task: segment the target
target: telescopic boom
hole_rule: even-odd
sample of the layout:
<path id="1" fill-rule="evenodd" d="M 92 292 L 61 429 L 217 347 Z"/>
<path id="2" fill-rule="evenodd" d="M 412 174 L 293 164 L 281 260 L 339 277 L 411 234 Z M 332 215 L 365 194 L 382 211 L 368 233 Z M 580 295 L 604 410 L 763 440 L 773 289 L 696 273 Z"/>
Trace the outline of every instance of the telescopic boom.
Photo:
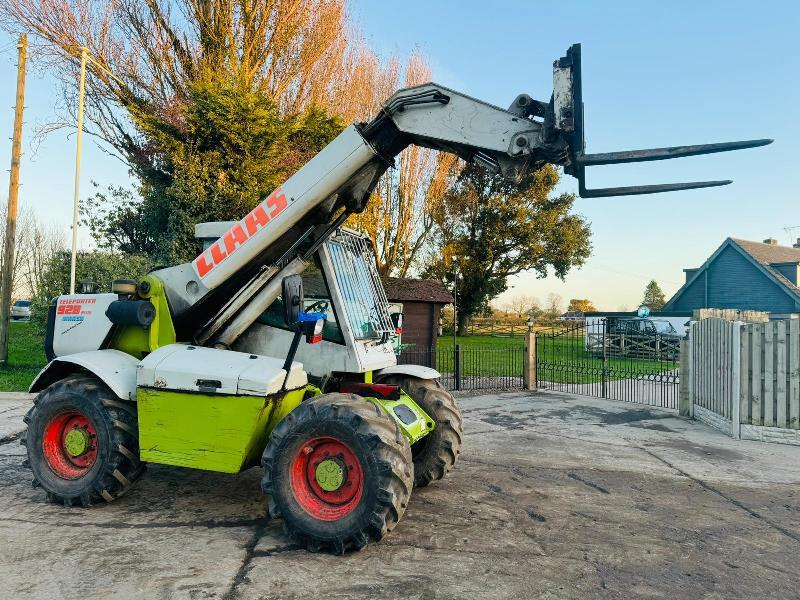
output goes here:
<path id="1" fill-rule="evenodd" d="M 255 314 L 273 300 L 278 286 L 266 285 L 290 263 L 292 273 L 302 269 L 311 252 L 338 227 L 349 214 L 362 211 L 378 181 L 400 151 L 413 144 L 456 154 L 466 161 L 478 163 L 512 181 L 519 181 L 526 173 L 549 163 L 563 167 L 564 172 L 577 178 L 580 196 L 585 198 L 655 193 L 727 185 L 730 180 L 691 182 L 598 189 L 586 188 L 585 171 L 590 166 L 661 160 L 749 148 L 770 144 L 768 139 L 595 154 L 585 154 L 580 44 L 575 44 L 553 66 L 553 94 L 547 103 L 521 93 L 506 110 L 437 84 L 431 83 L 400 90 L 387 100 L 374 120 L 350 126 L 192 262 L 156 272 L 162 278 L 178 328 L 188 322 L 198 343 L 207 343 L 250 303 L 247 314 Z M 248 323 L 249 317 L 238 319 L 234 334 L 223 335 L 225 345 Z"/>

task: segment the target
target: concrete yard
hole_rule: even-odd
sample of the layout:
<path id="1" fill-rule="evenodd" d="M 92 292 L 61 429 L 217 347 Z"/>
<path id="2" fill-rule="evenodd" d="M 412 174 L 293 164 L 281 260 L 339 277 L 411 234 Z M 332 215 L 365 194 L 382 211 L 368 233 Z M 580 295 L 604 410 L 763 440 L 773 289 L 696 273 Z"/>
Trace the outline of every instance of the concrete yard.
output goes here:
<path id="1" fill-rule="evenodd" d="M 235 477 L 153 465 L 129 495 L 111 505 L 72 510 L 44 503 L 44 492 L 31 486 L 31 473 L 22 466 L 23 448 L 15 441 L 28 400 L 0 400 L 0 598 L 401 598 L 414 599 L 455 598 L 798 598 L 800 587 L 800 448 L 734 440 L 663 410 L 554 393 L 515 393 L 460 398 L 466 418 L 465 451 L 455 471 L 445 481 L 414 492 L 406 515 L 393 534 L 361 551 L 338 557 L 299 550 L 282 534 L 280 523 L 267 520 L 256 468 Z"/>

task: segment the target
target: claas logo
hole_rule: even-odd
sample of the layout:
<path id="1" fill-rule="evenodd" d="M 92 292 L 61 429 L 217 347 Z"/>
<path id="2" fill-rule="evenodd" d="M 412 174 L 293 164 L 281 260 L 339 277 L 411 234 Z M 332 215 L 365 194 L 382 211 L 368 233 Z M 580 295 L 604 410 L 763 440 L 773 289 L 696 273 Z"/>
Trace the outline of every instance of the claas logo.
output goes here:
<path id="1" fill-rule="evenodd" d="M 258 205 L 246 216 L 193 261 L 200 277 L 204 277 L 231 255 L 286 208 L 287 204 L 286 198 L 280 187 Z"/>

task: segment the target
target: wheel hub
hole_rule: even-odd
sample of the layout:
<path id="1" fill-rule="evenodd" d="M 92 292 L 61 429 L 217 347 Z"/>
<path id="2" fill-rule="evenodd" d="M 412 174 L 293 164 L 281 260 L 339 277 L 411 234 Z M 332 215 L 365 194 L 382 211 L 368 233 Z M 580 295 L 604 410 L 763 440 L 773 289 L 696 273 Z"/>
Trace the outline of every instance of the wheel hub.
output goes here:
<path id="1" fill-rule="evenodd" d="M 315 475 L 316 481 L 321 488 L 327 492 L 332 492 L 341 488 L 345 480 L 345 471 L 336 459 L 325 459 L 316 466 Z"/>
<path id="2" fill-rule="evenodd" d="M 85 454 L 91 446 L 91 437 L 86 429 L 75 426 L 66 433 L 64 441 L 65 450 L 72 457 L 79 457 Z"/>
<path id="3" fill-rule="evenodd" d="M 336 520 L 353 512 L 360 502 L 363 494 L 364 474 L 360 460 L 348 445 L 333 437 L 317 437 L 309 440 L 300 447 L 292 464 L 291 475 L 291 484 L 296 499 L 302 508 L 313 517 L 326 521 Z"/>
<path id="4" fill-rule="evenodd" d="M 71 480 L 78 479 L 88 473 L 95 463 L 98 455 L 98 445 L 97 434 L 94 425 L 87 416 L 75 410 L 70 410 L 57 415 L 48 422 L 43 431 L 42 442 L 43 455 L 52 471 L 61 478 Z"/>

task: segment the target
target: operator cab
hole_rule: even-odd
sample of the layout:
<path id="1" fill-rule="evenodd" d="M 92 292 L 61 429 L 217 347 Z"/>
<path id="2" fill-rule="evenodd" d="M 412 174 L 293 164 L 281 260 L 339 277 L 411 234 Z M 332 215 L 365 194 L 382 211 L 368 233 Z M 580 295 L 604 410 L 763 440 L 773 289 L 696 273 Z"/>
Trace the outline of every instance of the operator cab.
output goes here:
<path id="1" fill-rule="evenodd" d="M 315 252 L 312 263 L 301 273 L 304 294 L 302 311 L 326 313 L 321 342 L 317 345 L 299 344 L 296 359 L 301 362 L 310 376 L 320 378 L 332 372 L 362 373 L 396 365 L 395 342 L 402 324 L 393 314 L 375 265 L 374 253 L 370 241 L 358 232 L 342 227 Z M 286 324 L 282 294 L 267 308 L 234 345 L 235 350 L 270 356 L 282 356 L 293 341 L 294 328 Z M 206 249 L 230 228 L 231 222 L 211 222 L 196 224 L 195 235 Z"/>

